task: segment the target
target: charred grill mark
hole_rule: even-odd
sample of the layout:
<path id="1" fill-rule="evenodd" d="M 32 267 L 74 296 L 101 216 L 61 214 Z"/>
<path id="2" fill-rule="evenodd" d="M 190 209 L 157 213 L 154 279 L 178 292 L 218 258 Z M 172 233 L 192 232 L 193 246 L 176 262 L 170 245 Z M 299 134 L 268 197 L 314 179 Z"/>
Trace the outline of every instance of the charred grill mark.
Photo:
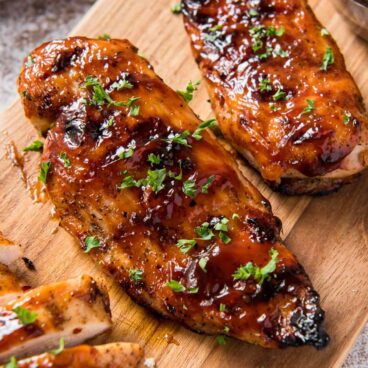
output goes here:
<path id="1" fill-rule="evenodd" d="M 68 51 L 63 53 L 59 53 L 57 54 L 52 67 L 51 66 L 51 71 L 52 73 L 56 73 L 65 71 L 65 69 L 72 65 L 83 52 L 82 48 L 77 46 L 74 50 Z"/>

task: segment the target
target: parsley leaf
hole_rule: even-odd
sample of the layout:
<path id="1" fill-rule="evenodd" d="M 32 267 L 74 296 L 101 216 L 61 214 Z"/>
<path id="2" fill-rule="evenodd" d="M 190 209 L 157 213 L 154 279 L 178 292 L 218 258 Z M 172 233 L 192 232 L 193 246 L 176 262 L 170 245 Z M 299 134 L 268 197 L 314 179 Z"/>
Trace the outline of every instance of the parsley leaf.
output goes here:
<path id="1" fill-rule="evenodd" d="M 166 169 L 164 168 L 162 169 L 152 170 L 148 170 L 147 175 L 147 184 L 152 188 L 155 193 L 157 193 L 163 189 L 164 188 L 164 184 L 163 183 L 166 177 Z"/>
<path id="2" fill-rule="evenodd" d="M 330 65 L 334 64 L 334 56 L 333 51 L 331 47 L 329 47 L 326 52 L 324 56 L 323 61 L 321 68 L 323 71 L 327 71 L 329 66 Z"/>
<path id="3" fill-rule="evenodd" d="M 105 33 L 103 34 L 98 36 L 98 39 L 103 40 L 111 40 L 111 36 L 109 34 Z"/>
<path id="4" fill-rule="evenodd" d="M 140 111 L 140 106 L 135 105 L 131 107 L 128 115 L 134 117 L 138 116 Z"/>
<path id="5" fill-rule="evenodd" d="M 343 119 L 343 123 L 344 125 L 348 125 L 349 124 L 352 117 L 352 114 L 349 112 L 345 112 L 344 115 Z"/>
<path id="6" fill-rule="evenodd" d="M 208 193 L 208 190 L 210 186 L 213 182 L 215 178 L 215 176 L 213 175 L 209 177 L 204 185 L 202 186 L 201 191 L 203 193 Z"/>
<path id="7" fill-rule="evenodd" d="M 180 239 L 176 244 L 177 247 L 179 247 L 180 251 L 185 254 L 189 252 L 196 244 L 196 241 L 194 240 Z"/>
<path id="8" fill-rule="evenodd" d="M 305 114 L 309 114 L 310 113 L 314 110 L 315 110 L 315 101 L 308 99 L 306 101 L 308 106 L 304 108 L 304 109 L 301 115 Z"/>
<path id="9" fill-rule="evenodd" d="M 41 167 L 39 177 L 38 179 L 43 183 L 46 184 L 47 180 L 48 173 L 51 165 L 51 162 L 49 161 L 45 162 L 43 162 L 41 163 Z"/>
<path id="10" fill-rule="evenodd" d="M 226 305 L 221 303 L 219 307 L 219 311 L 221 312 L 225 312 L 226 310 Z"/>
<path id="11" fill-rule="evenodd" d="M 266 78 L 265 78 L 261 80 L 260 79 L 259 88 L 261 92 L 267 92 L 272 91 L 272 86 L 270 80 Z"/>
<path id="12" fill-rule="evenodd" d="M 69 168 L 71 165 L 71 163 L 66 153 L 65 152 L 61 152 L 59 156 L 59 157 L 63 163 L 65 168 Z"/>
<path id="13" fill-rule="evenodd" d="M 220 335 L 216 337 L 216 340 L 219 345 L 225 345 L 227 342 L 226 337 L 224 335 Z"/>
<path id="14" fill-rule="evenodd" d="M 27 152 L 30 151 L 37 152 L 41 152 L 43 151 L 43 147 L 44 145 L 42 141 L 36 140 L 29 145 L 24 148 L 23 151 Z"/>
<path id="15" fill-rule="evenodd" d="M 161 160 L 159 155 L 156 155 L 152 153 L 151 152 L 148 156 L 147 161 L 153 164 L 157 164 L 156 165 L 160 164 Z"/>
<path id="16" fill-rule="evenodd" d="M 182 191 L 183 189 L 184 194 L 185 194 L 189 197 L 194 198 L 196 194 L 197 191 L 195 181 L 190 179 L 187 179 L 183 184 Z"/>
<path id="17" fill-rule="evenodd" d="M 322 36 L 326 36 L 330 34 L 330 33 L 326 28 L 322 28 L 320 32 L 320 33 Z"/>
<path id="18" fill-rule="evenodd" d="M 222 24 L 218 24 L 208 29 L 209 31 L 209 33 L 204 33 L 203 35 L 203 39 L 208 42 L 214 43 L 214 42 L 224 33 L 220 32 L 223 26 Z"/>
<path id="19" fill-rule="evenodd" d="M 281 86 L 280 88 L 279 86 L 277 91 L 273 96 L 274 101 L 284 100 L 286 97 L 286 93 L 282 90 Z"/>
<path id="20" fill-rule="evenodd" d="M 55 349 L 51 350 L 50 349 L 50 354 L 57 355 L 61 354 L 64 350 L 65 346 L 65 342 L 64 337 L 61 337 L 59 341 L 59 347 Z"/>
<path id="21" fill-rule="evenodd" d="M 201 132 L 207 128 L 210 128 L 216 125 L 216 119 L 212 119 L 205 121 L 200 124 L 197 129 L 193 132 L 192 137 L 198 141 L 202 139 L 202 137 Z"/>
<path id="22" fill-rule="evenodd" d="M 85 239 L 84 244 L 85 242 L 85 249 L 84 253 L 89 253 L 92 249 L 97 248 L 101 246 L 99 239 L 95 236 L 87 236 Z"/>
<path id="23" fill-rule="evenodd" d="M 225 217 L 223 217 L 223 218 L 215 223 L 214 229 L 218 231 L 222 231 L 227 232 L 228 230 L 228 226 L 229 220 Z"/>
<path id="24" fill-rule="evenodd" d="M 199 226 L 195 228 L 195 231 L 201 240 L 211 240 L 214 236 L 214 235 L 213 231 L 209 228 L 210 224 L 208 222 L 204 222 Z"/>
<path id="25" fill-rule="evenodd" d="M 166 285 L 170 287 L 172 290 L 173 291 L 177 293 L 182 292 L 184 292 L 186 289 L 181 283 L 175 280 L 171 280 L 166 283 Z"/>
<path id="26" fill-rule="evenodd" d="M 193 93 L 197 90 L 200 83 L 200 81 L 197 81 L 193 83 L 194 82 L 190 81 L 187 86 L 185 90 L 177 90 L 177 93 L 181 96 L 182 96 L 186 103 L 190 102 L 193 98 Z"/>
<path id="27" fill-rule="evenodd" d="M 175 174 L 174 172 L 170 171 L 169 172 L 169 176 L 170 178 L 174 178 L 176 180 L 182 180 L 183 175 L 182 170 L 182 163 L 180 159 L 179 162 L 179 170 L 180 168 L 179 174 Z"/>
<path id="28" fill-rule="evenodd" d="M 171 12 L 174 14 L 180 14 L 182 10 L 182 6 L 181 3 L 176 3 L 172 5 L 171 8 Z"/>
<path id="29" fill-rule="evenodd" d="M 241 266 L 237 269 L 233 275 L 233 280 L 246 280 L 252 276 L 261 286 L 263 284 L 264 280 L 269 279 L 271 273 L 275 271 L 277 263 L 279 262 L 278 256 L 279 252 L 272 247 L 269 253 L 271 259 L 267 264 L 261 268 L 257 266 L 255 266 L 252 262 L 248 262 L 245 266 Z"/>
<path id="30" fill-rule="evenodd" d="M 231 238 L 224 232 L 220 231 L 219 236 L 221 240 L 224 244 L 227 244 L 231 242 Z"/>
<path id="31" fill-rule="evenodd" d="M 198 263 L 200 267 L 203 271 L 204 272 L 206 273 L 207 272 L 206 267 L 208 260 L 208 258 L 207 257 L 204 257 L 200 258 L 200 259 Z"/>
<path id="32" fill-rule="evenodd" d="M 234 213 L 232 216 L 232 220 L 240 220 L 241 219 L 239 215 L 240 214 Z"/>
<path id="33" fill-rule="evenodd" d="M 15 312 L 22 325 L 28 325 L 34 323 L 37 319 L 38 316 L 37 313 L 29 311 L 29 310 L 23 307 L 19 306 L 15 308 L 14 307 L 13 312 Z"/>
<path id="34" fill-rule="evenodd" d="M 133 84 L 126 80 L 124 76 L 123 78 L 119 79 L 119 80 L 114 82 L 110 87 L 111 90 L 131 89 L 134 87 Z"/>
<path id="35" fill-rule="evenodd" d="M 191 133 L 187 130 L 183 131 L 185 132 L 179 133 L 170 133 L 166 140 L 165 138 L 164 141 L 171 144 L 178 144 L 183 145 L 187 147 L 192 147 L 188 144 L 187 139 L 187 138 L 190 134 Z"/>
<path id="36" fill-rule="evenodd" d="M 136 144 L 135 140 L 132 140 L 132 141 L 128 143 L 127 147 L 123 147 L 123 146 L 117 148 L 116 154 L 120 159 L 124 159 L 132 157 L 134 153 L 136 148 Z"/>
<path id="37" fill-rule="evenodd" d="M 142 281 L 143 270 L 137 269 L 130 269 L 129 272 L 129 277 L 136 285 L 141 279 Z"/>
<path id="38" fill-rule="evenodd" d="M 249 9 L 248 14 L 250 17 L 257 17 L 259 14 L 257 10 L 253 8 L 251 9 Z"/>
<path id="39" fill-rule="evenodd" d="M 126 176 L 122 181 L 118 189 L 124 189 L 132 187 L 139 186 L 136 184 L 138 184 L 136 180 L 131 176 Z"/>
<path id="40" fill-rule="evenodd" d="M 12 356 L 10 359 L 10 361 L 3 367 L 6 368 L 18 368 L 19 366 L 18 367 L 17 361 L 15 357 L 16 356 Z"/>

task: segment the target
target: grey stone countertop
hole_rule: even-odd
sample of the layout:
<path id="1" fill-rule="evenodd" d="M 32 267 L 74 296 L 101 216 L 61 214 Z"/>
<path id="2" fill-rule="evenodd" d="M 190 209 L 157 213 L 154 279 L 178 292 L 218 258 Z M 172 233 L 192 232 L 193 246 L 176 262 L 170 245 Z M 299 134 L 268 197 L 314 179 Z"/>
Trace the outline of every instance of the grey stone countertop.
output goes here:
<path id="1" fill-rule="evenodd" d="M 4 109 L 8 104 L 14 100 L 16 93 L 15 80 L 20 69 L 23 58 L 36 46 L 44 41 L 58 38 L 65 37 L 95 1 L 96 0 L 79 0 L 75 1 L 55 0 L 0 0 L 0 111 Z M 368 368 L 368 327 L 367 325 L 351 352 L 344 363 L 343 368 Z"/>

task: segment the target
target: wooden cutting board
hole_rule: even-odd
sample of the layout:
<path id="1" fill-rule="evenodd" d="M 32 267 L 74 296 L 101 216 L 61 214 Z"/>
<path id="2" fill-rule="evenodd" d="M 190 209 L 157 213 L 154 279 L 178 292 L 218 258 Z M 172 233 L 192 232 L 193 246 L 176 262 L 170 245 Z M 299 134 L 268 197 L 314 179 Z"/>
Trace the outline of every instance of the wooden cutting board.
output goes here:
<path id="1" fill-rule="evenodd" d="M 341 365 L 345 357 L 368 318 L 368 173 L 363 174 L 360 180 L 336 193 L 325 197 L 287 197 L 271 192 L 250 168 L 244 169 L 246 175 L 272 203 L 274 211 L 283 221 L 286 242 L 305 267 L 321 297 L 322 305 L 326 311 L 326 326 L 332 340 L 328 348 L 320 352 L 308 347 L 275 351 L 267 350 L 234 340 L 223 346 L 218 346 L 214 338 L 193 333 L 173 322 L 165 321 L 133 303 L 125 293 L 111 280 L 103 275 L 98 267 L 79 248 L 74 240 L 62 229 L 57 230 L 57 223 L 50 214 L 51 204 L 34 203 L 21 177 L 19 169 L 4 155 L 0 161 L 0 229 L 4 234 L 22 245 L 27 256 L 34 261 L 38 272 L 32 272 L 19 265 L 18 272 L 29 283 L 34 286 L 87 273 L 105 280 L 109 287 L 115 324 L 112 333 L 96 341 L 136 341 L 145 347 L 147 357 L 154 357 L 159 367 L 253 367 L 335 367 Z M 184 88 L 188 81 L 201 79 L 193 59 L 181 18 L 170 13 L 171 0 L 99 0 L 72 33 L 92 37 L 106 32 L 117 38 L 129 38 L 151 62 L 160 76 L 175 89 Z M 361 89 L 366 101 L 368 97 L 368 45 L 356 37 L 328 0 L 311 0 L 311 4 L 317 15 L 337 40 L 346 58 L 347 64 Z M 0 115 L 0 142 L 2 151 L 10 148 L 9 143 L 12 139 L 20 150 L 36 138 L 36 133 L 24 118 L 19 99 Z M 205 119 L 212 115 L 203 84 L 192 103 L 193 110 Z M 30 181 L 35 181 L 38 173 L 39 154 L 31 153 L 26 156 L 25 171 Z"/>

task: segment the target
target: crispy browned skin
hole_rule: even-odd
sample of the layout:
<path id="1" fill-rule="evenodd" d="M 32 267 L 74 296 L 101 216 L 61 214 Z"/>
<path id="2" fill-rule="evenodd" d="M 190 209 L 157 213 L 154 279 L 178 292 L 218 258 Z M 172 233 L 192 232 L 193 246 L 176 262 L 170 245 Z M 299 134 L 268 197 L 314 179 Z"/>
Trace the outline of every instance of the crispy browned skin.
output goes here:
<path id="1" fill-rule="evenodd" d="M 200 122 L 181 97 L 163 83 L 146 60 L 138 56 L 134 47 L 127 41 L 115 40 L 107 41 L 82 38 L 70 38 L 45 44 L 33 51 L 34 66 L 23 68 L 19 78 L 19 92 L 26 91 L 27 97 L 23 99 L 26 115 L 33 120 L 45 119 L 49 126 L 56 124 L 48 133 L 42 161 L 51 163 L 47 184 L 49 194 L 60 216 L 62 226 L 79 239 L 82 247 L 87 236 L 97 236 L 101 246 L 89 252 L 97 262 L 113 275 L 134 300 L 155 310 L 164 316 L 180 321 L 194 330 L 211 334 L 226 334 L 253 343 L 272 348 L 290 345 L 310 344 L 320 348 L 327 344 L 328 338 L 322 327 L 323 313 L 319 305 L 319 299 L 302 267 L 279 239 L 280 221 L 272 215 L 269 203 L 242 175 L 233 157 L 220 145 L 210 130 L 203 131 L 203 140 L 196 141 L 189 135 L 186 142 L 192 147 L 164 142 L 172 133 L 195 130 Z M 139 97 L 139 116 L 128 116 L 129 108 L 104 105 L 99 108 L 83 102 L 92 99 L 92 89 L 80 88 L 88 75 L 97 76 L 107 90 L 124 75 L 134 88 L 111 92 L 110 96 L 116 101 L 124 101 L 133 96 Z M 196 239 L 195 227 L 222 217 L 230 218 L 228 235 L 233 240 L 225 246 L 217 235 L 210 241 L 197 240 L 197 245 L 185 255 L 176 245 L 179 239 Z M 176 180 L 166 177 L 163 189 L 156 194 L 151 187 L 118 189 L 124 177 L 129 174 L 135 179 L 146 177 L 147 171 L 165 168 L 179 175 L 179 159 L 182 163 L 183 180 Z M 270 259 L 269 252 L 272 248 L 278 251 L 280 261 L 273 276 L 261 286 L 252 278 L 235 282 L 232 275 L 239 266 L 252 262 L 263 267 Z M 183 182 L 191 177 L 195 179 L 198 191 L 194 198 L 189 198 L 182 190 Z M 115 154 L 120 147 L 127 147 L 134 139 L 136 148 L 131 158 L 119 159 Z M 187 289 L 183 292 L 175 292 L 165 283 L 172 280 L 178 281 Z M 160 156 L 160 164 L 151 165 L 146 161 L 150 152 Z M 141 280 L 134 282 L 129 275 L 129 270 L 143 271 Z M 200 189 L 211 175 L 215 179 L 205 194 Z M 67 169 L 60 158 L 62 152 L 66 152 L 71 164 Z M 205 273 L 198 264 L 201 258 L 208 259 Z M 226 304 L 226 311 L 219 311 L 220 304 Z M 114 123 L 108 128 L 105 123 L 111 119 Z M 239 214 L 239 219 L 231 219 L 234 213 Z M 199 292 L 190 293 L 195 287 Z"/>
<path id="2" fill-rule="evenodd" d="M 72 368 L 132 368 L 136 367 L 143 356 L 143 350 L 138 344 L 130 343 L 112 343 L 107 345 L 96 346 L 82 345 L 71 348 L 66 348 L 60 353 L 56 355 L 52 353 L 46 353 L 29 358 L 17 361 L 17 368 Z"/>
<path id="3" fill-rule="evenodd" d="M 226 137 L 274 189 L 289 194 L 319 194 L 331 191 L 350 181 L 368 165 L 368 121 L 361 94 L 351 76 L 346 70 L 344 59 L 332 37 L 320 35 L 322 27 L 305 0 L 262 0 L 258 3 L 247 0 L 182 0 L 185 25 L 191 39 L 194 55 L 205 79 L 220 128 Z M 256 40 L 250 34 L 260 26 L 278 29 L 286 28 L 284 35 L 264 36 L 259 49 L 252 50 Z M 335 61 L 325 72 L 321 68 L 325 54 L 330 46 L 333 52 Z M 286 99 L 274 101 L 274 96 L 279 87 L 286 93 Z M 314 101 L 315 110 L 302 114 L 307 105 L 307 99 Z M 264 79 L 269 80 L 271 89 L 261 91 L 260 81 Z M 274 54 L 264 58 L 259 56 L 266 53 L 268 47 Z M 274 55 L 280 48 L 289 55 Z M 351 115 L 349 121 L 344 125 L 345 114 Z"/>

